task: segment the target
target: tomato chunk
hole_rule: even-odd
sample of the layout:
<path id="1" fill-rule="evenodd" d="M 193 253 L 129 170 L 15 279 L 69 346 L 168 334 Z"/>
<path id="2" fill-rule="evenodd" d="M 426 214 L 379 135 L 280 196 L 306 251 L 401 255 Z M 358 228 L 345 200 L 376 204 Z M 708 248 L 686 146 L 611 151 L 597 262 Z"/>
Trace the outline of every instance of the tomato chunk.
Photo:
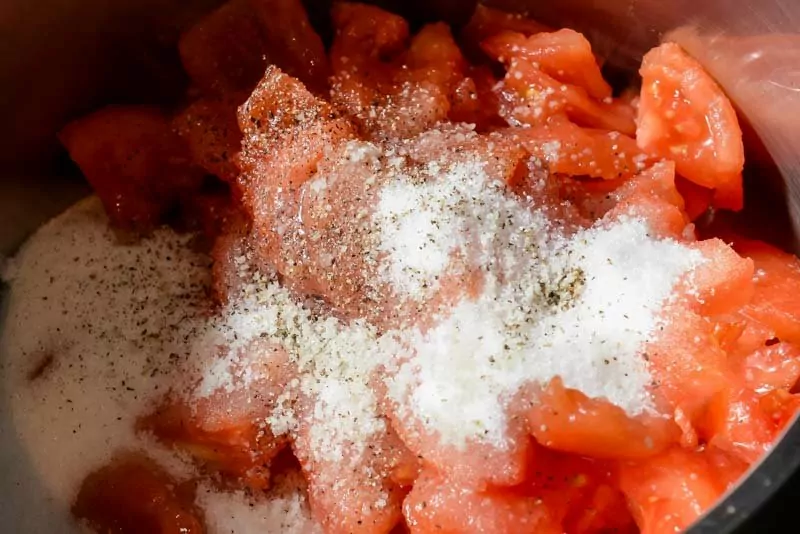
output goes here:
<path id="1" fill-rule="evenodd" d="M 678 439 L 678 427 L 667 418 L 651 416 L 629 417 L 623 410 L 602 399 L 591 399 L 578 391 L 565 388 L 560 379 L 556 378 L 549 383 L 538 395 L 527 416 L 529 428 L 540 444 L 550 448 L 596 458 L 634 459 L 656 455 Z"/>
<path id="2" fill-rule="evenodd" d="M 234 160 L 241 147 L 241 135 L 237 122 L 236 111 L 237 107 L 245 98 L 226 97 L 228 98 L 201 98 L 191 103 L 171 121 L 175 130 L 186 142 L 196 165 L 227 182 L 233 182 L 239 172 Z"/>
<path id="3" fill-rule="evenodd" d="M 318 94 L 327 92 L 330 68 L 324 46 L 320 37 L 310 23 L 304 6 L 301 0 L 250 0 L 250 5 L 261 28 L 267 54 L 277 66 L 291 76 L 299 79 L 312 91 Z"/>
<path id="4" fill-rule="evenodd" d="M 563 29 L 552 33 L 542 32 L 526 38 L 523 34 L 510 32 L 499 33 L 482 41 L 482 47 L 492 58 L 519 56 L 535 64 L 545 73 L 561 82 L 581 87 L 586 90 L 590 97 L 600 100 L 612 97 L 611 87 L 604 79 L 588 41 L 582 34 L 569 29 Z"/>
<path id="5" fill-rule="evenodd" d="M 60 139 L 102 202 L 113 224 L 128 229 L 149 230 L 159 224 L 181 195 L 195 191 L 202 182 L 203 173 L 192 164 L 190 153 L 182 139 L 173 132 L 167 117 L 159 109 L 143 106 L 114 106 L 105 108 L 70 123 L 59 134 Z"/>
<path id="6" fill-rule="evenodd" d="M 606 218 L 612 220 L 625 216 L 633 216 L 647 221 L 652 232 L 665 237 L 686 238 L 686 229 L 689 222 L 684 210 L 684 203 L 675 186 L 675 178 L 674 163 L 663 161 L 640 173 L 616 191 L 617 204 L 607 213 Z"/>
<path id="7" fill-rule="evenodd" d="M 432 470 L 425 470 L 420 476 L 404 503 L 403 508 L 407 523 L 413 534 L 441 533 L 446 534 L 491 533 L 508 532 L 538 534 L 559 534 L 563 532 L 558 522 L 551 515 L 545 504 L 541 500 L 530 498 L 510 490 L 499 489 L 480 491 L 451 482 Z"/>
<path id="8" fill-rule="evenodd" d="M 796 297 L 800 292 L 800 261 L 797 257 L 782 251 L 765 243 L 741 239 L 735 239 L 734 246 L 738 252 L 754 261 L 755 273 L 755 291 L 751 303 L 742 309 L 742 313 L 747 317 L 769 327 L 780 340 L 800 344 L 800 302 Z"/>
<path id="9" fill-rule="evenodd" d="M 551 121 L 544 125 L 528 128 L 514 128 L 502 131 L 503 133 L 526 148 L 529 152 L 542 160 L 551 172 L 570 176 L 593 177 L 609 180 L 621 178 L 629 178 L 638 172 L 647 164 L 648 160 L 637 148 L 633 139 L 618 133 L 582 128 L 568 121 L 559 119 Z"/>
<path id="10" fill-rule="evenodd" d="M 312 448 L 309 425 L 314 423 L 310 415 L 302 425 L 293 445 L 294 450 L 309 484 L 308 491 L 311 511 L 328 533 L 335 534 L 382 534 L 390 531 L 402 518 L 401 506 L 409 485 L 413 483 L 416 476 L 416 463 L 396 434 L 390 431 L 381 435 L 376 435 L 365 452 L 360 454 L 345 447 L 340 458 L 334 460 L 323 457 Z"/>
<path id="11" fill-rule="evenodd" d="M 250 0 L 230 0 L 203 18 L 182 35 L 179 42 L 179 50 L 183 66 L 194 84 L 206 94 L 225 94 L 231 91 L 249 91 L 254 87 L 267 65 L 266 48 L 257 22 L 252 15 Z"/>
<path id="12" fill-rule="evenodd" d="M 169 399 L 153 413 L 143 418 L 138 425 L 140 429 L 151 432 L 159 439 L 171 446 L 186 452 L 196 459 L 198 463 L 210 472 L 221 474 L 227 483 L 259 490 L 269 487 L 271 462 L 289 442 L 285 437 L 275 437 L 264 421 L 273 410 L 276 399 L 293 374 L 288 362 L 288 357 L 282 348 L 256 340 L 242 352 L 243 363 L 256 378 L 246 386 L 239 384 L 230 392 L 223 390 L 211 392 L 210 396 L 193 399 L 191 406 L 179 399 Z"/>
<path id="13" fill-rule="evenodd" d="M 672 534 L 683 531 L 707 510 L 712 507 L 725 490 L 725 484 L 707 458 L 703 453 L 674 448 L 656 458 L 641 462 L 623 463 L 620 468 L 620 487 L 628 498 L 633 512 L 642 534 Z"/>
<path id="14" fill-rule="evenodd" d="M 334 74 L 331 95 L 332 102 L 347 113 L 360 127 L 364 136 L 380 139 L 403 139 L 418 134 L 447 118 L 458 87 L 463 80 L 466 63 L 447 26 L 441 23 L 425 25 L 408 43 L 409 32 L 407 23 L 401 18 L 372 6 L 344 3 L 334 7 L 333 18 L 337 33 L 331 51 Z"/>
<path id="15" fill-rule="evenodd" d="M 638 116 L 637 141 L 643 150 L 674 160 L 679 174 L 697 184 L 715 190 L 712 205 L 737 211 L 743 207 L 743 196 L 741 174 L 744 162 L 742 135 L 734 108 L 721 89 L 700 64 L 674 43 L 666 43 L 645 54 L 640 71 L 643 81 Z"/>
<path id="16" fill-rule="evenodd" d="M 719 239 L 714 238 L 693 243 L 691 246 L 702 253 L 705 259 L 703 263 L 695 268 L 688 283 L 692 286 L 699 306 L 700 313 L 707 316 L 733 312 L 750 303 L 754 295 L 754 265 L 752 260 L 740 256 L 729 246 Z"/>
<path id="17" fill-rule="evenodd" d="M 169 475 L 150 459 L 135 453 L 131 453 L 117 457 L 109 464 L 88 475 L 82 484 L 72 510 L 75 517 L 87 522 L 95 531 L 124 534 L 202 534 L 206 531 L 201 518 L 201 512 L 194 507 L 191 491 L 176 484 Z"/>

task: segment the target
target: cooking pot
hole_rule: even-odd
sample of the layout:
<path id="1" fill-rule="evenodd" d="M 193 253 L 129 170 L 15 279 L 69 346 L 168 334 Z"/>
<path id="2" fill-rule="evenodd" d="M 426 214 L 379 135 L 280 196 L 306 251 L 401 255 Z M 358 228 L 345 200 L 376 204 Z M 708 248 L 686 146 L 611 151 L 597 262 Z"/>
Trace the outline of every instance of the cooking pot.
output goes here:
<path id="1" fill-rule="evenodd" d="M 220 2 L 216 0 L 38 0 L 4 0 L 0 6 L 0 189 L 0 259 L 12 252 L 35 228 L 89 191 L 55 140 L 55 133 L 66 121 L 106 103 L 169 103 L 179 97 L 185 84 L 175 46 L 180 31 Z M 526 13 L 554 27 L 570 26 L 585 33 L 606 62 L 604 68 L 613 79 L 632 81 L 643 52 L 664 38 L 679 42 L 706 66 L 733 99 L 743 120 L 748 159 L 746 171 L 747 207 L 733 221 L 740 229 L 797 252 L 800 223 L 800 34 L 800 3 L 789 0 L 560 0 L 556 2 L 497 0 L 488 5 Z M 767 532 L 766 523 L 752 524 L 753 515 L 780 492 L 794 492 L 787 484 L 799 485 L 795 473 L 800 466 L 800 422 L 793 422 L 773 449 L 723 500 L 693 527 L 693 533 L 731 533 L 749 521 L 753 532 Z M 4 403 L 7 396 L 0 393 L 0 530 L 11 533 L 70 532 L 54 512 L 48 492 L 36 478 L 18 441 Z M 390 0 L 381 4 L 418 22 L 436 18 L 462 24 L 472 12 L 473 2 L 461 0 Z M 311 19 L 325 36 L 329 1 L 307 0 Z"/>

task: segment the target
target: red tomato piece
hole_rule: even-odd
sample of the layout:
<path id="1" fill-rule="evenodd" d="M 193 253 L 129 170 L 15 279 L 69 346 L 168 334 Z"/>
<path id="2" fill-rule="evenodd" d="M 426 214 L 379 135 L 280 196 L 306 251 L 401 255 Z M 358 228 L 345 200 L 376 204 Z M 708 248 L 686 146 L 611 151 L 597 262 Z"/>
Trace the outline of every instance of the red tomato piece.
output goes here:
<path id="1" fill-rule="evenodd" d="M 728 245 L 719 239 L 713 238 L 693 243 L 689 245 L 702 253 L 706 261 L 696 267 L 688 280 L 691 296 L 696 302 L 701 314 L 709 316 L 734 312 L 751 302 L 755 290 L 753 281 L 754 265 L 751 259 L 741 257 Z"/>
<path id="2" fill-rule="evenodd" d="M 355 136 L 350 122 L 338 117 L 329 104 L 313 95 L 296 79 L 271 66 L 249 99 L 239 108 L 238 117 L 240 129 L 244 136 L 243 146 L 245 150 L 239 161 L 242 172 L 240 180 L 246 206 L 257 212 L 270 187 L 283 187 L 295 190 L 310 178 L 326 151 Z"/>
<path id="3" fill-rule="evenodd" d="M 502 11 L 478 3 L 470 19 L 463 29 L 461 36 L 463 41 L 468 45 L 476 46 L 488 38 L 505 31 L 515 32 L 525 35 L 530 35 L 542 32 L 551 32 L 551 28 L 535 20 L 528 18 L 521 14 Z"/>
<path id="4" fill-rule="evenodd" d="M 778 342 L 762 346 L 748 355 L 733 359 L 732 364 L 747 388 L 757 393 L 762 394 L 777 389 L 792 390 L 800 377 L 800 348 L 793 344 L 784 342 Z"/>
<path id="5" fill-rule="evenodd" d="M 562 83 L 541 71 L 533 62 L 523 57 L 512 57 L 507 63 L 507 72 L 503 82 L 496 87 L 501 105 L 501 115 L 512 125 L 543 125 L 550 117 L 566 115 L 575 122 L 583 126 L 621 132 L 631 136 L 636 130 L 632 114 L 619 104 L 593 101 L 582 87 Z"/>
<path id="6" fill-rule="evenodd" d="M 699 185 L 680 176 L 676 176 L 675 181 L 676 188 L 684 199 L 686 213 L 691 221 L 695 221 L 707 212 L 712 203 L 714 194 L 714 190 Z"/>
<path id="7" fill-rule="evenodd" d="M 538 499 L 532 499 L 512 490 L 496 489 L 481 491 L 451 481 L 432 470 L 426 469 L 421 474 L 403 505 L 404 514 L 411 533 L 416 534 L 438 533 L 443 534 L 490 534 L 504 532 L 539 534 L 559 534 L 563 532 L 559 523 L 552 516 L 545 503 Z"/>
<path id="8" fill-rule="evenodd" d="M 551 173 L 562 174 L 569 176 L 592 177 L 610 180 L 630 177 L 637 173 L 647 164 L 648 160 L 637 148 L 633 139 L 615 132 L 585 129 L 565 120 L 554 120 L 545 125 L 528 128 L 512 128 L 501 132 L 515 142 L 525 147 L 529 152 L 543 161 Z"/>
<path id="9" fill-rule="evenodd" d="M 201 512 L 193 504 L 194 498 L 190 489 L 179 485 L 153 461 L 140 455 L 133 453 L 116 457 L 110 464 L 88 475 L 81 485 L 78 495 L 71 510 L 75 517 L 88 523 L 92 529 L 101 532 L 125 534 L 201 534 L 205 532 Z"/>
<path id="10" fill-rule="evenodd" d="M 657 457 L 639 462 L 625 462 L 620 465 L 620 487 L 627 497 L 633 513 L 642 534 L 672 534 L 683 531 L 705 512 L 713 506 L 726 488 L 715 468 L 703 453 L 674 448 Z"/>
<path id="11" fill-rule="evenodd" d="M 461 122 L 474 124 L 477 131 L 481 132 L 503 126 L 505 123 L 500 115 L 499 102 L 497 96 L 493 90 L 497 82 L 490 68 L 486 66 L 476 66 L 467 68 L 466 77 L 456 86 L 452 96 L 452 104 L 449 115 L 449 119 L 454 122 Z"/>
<path id="12" fill-rule="evenodd" d="M 519 57 L 531 62 L 548 75 L 561 82 L 583 88 L 591 98 L 600 100 L 612 97 L 612 88 L 603 78 L 590 44 L 583 35 L 570 29 L 564 29 L 551 33 L 541 32 L 526 38 L 522 33 L 506 32 L 498 33 L 482 41 L 481 46 L 489 56 L 495 58 L 504 58 Z"/>
<path id="13" fill-rule="evenodd" d="M 654 381 L 654 392 L 657 398 L 665 400 L 673 410 L 680 409 L 693 423 L 714 395 L 728 387 L 731 379 L 726 353 L 714 342 L 714 333 L 713 324 L 707 319 L 678 304 L 669 304 L 663 309 L 664 327 L 646 347 L 645 352 Z"/>
<path id="14" fill-rule="evenodd" d="M 232 199 L 230 192 L 221 187 L 217 190 L 208 192 L 204 191 L 187 196 L 180 200 L 180 217 L 181 229 L 199 233 L 207 240 L 206 244 L 211 244 L 232 225 L 237 223 L 243 215 Z"/>
<path id="15" fill-rule="evenodd" d="M 464 78 L 464 72 L 466 68 L 466 61 L 463 56 L 460 49 L 454 40 L 448 25 L 443 23 L 426 24 L 411 40 L 409 48 L 405 55 L 404 61 L 410 71 L 410 77 L 418 81 L 429 81 L 442 88 L 445 93 L 452 93 L 455 88 Z"/>
<path id="16" fill-rule="evenodd" d="M 202 98 L 193 102 L 176 115 L 172 122 L 175 131 L 186 141 L 195 164 L 212 174 L 229 183 L 234 182 L 239 172 L 234 160 L 241 147 L 241 137 L 236 114 L 237 108 L 245 99 L 228 97 L 226 98 Z"/>
<path id="17" fill-rule="evenodd" d="M 104 108 L 70 123 L 58 134 L 60 139 L 102 202 L 113 224 L 128 229 L 149 230 L 161 223 L 164 216 L 176 203 L 181 195 L 194 191 L 202 184 L 203 173 L 192 164 L 189 151 L 181 138 L 173 132 L 166 116 L 158 109 L 142 106 L 112 107 Z"/>
<path id="18" fill-rule="evenodd" d="M 712 203 L 716 207 L 737 210 L 742 209 L 743 197 L 741 174 L 744 162 L 742 135 L 734 108 L 721 89 L 700 64 L 673 43 L 666 43 L 645 54 L 640 71 L 643 81 L 638 117 L 637 140 L 643 150 L 675 161 L 678 173 L 691 181 L 715 191 Z"/>
<path id="19" fill-rule="evenodd" d="M 207 470 L 221 474 L 229 484 L 242 485 L 257 491 L 269 487 L 270 463 L 288 443 L 287 437 L 274 437 L 264 420 L 272 413 L 276 399 L 293 375 L 286 353 L 282 348 L 258 341 L 243 351 L 242 359 L 250 372 L 260 376 L 251 385 L 233 384 L 233 391 L 218 390 L 207 397 L 193 400 L 191 407 L 180 401 L 167 400 L 163 406 L 139 422 L 139 429 L 151 432 L 159 439 L 171 446 L 187 452 Z"/>
<path id="20" fill-rule="evenodd" d="M 658 454 L 678 439 L 679 431 L 673 422 L 662 417 L 644 415 L 634 418 L 629 417 L 623 410 L 602 399 L 591 399 L 579 391 L 565 388 L 561 380 L 556 377 L 538 394 L 527 414 L 528 428 L 540 444 L 550 448 L 596 458 L 629 459 L 642 458 Z"/>
<path id="21" fill-rule="evenodd" d="M 708 407 L 702 426 L 702 434 L 710 445 L 725 451 L 739 458 L 748 464 L 754 463 L 768 451 L 777 435 L 779 429 L 769 415 L 762 409 L 758 396 L 752 391 L 734 384 L 727 390 L 716 395 Z"/>
<path id="22" fill-rule="evenodd" d="M 335 73 L 350 72 L 355 64 L 360 70 L 391 59 L 405 50 L 409 37 L 408 23 L 402 17 L 371 5 L 352 2 L 335 3 L 330 14 L 337 33 L 330 51 L 332 68 Z M 373 78 L 377 72 L 369 71 L 367 78 Z"/>
<path id="23" fill-rule="evenodd" d="M 742 314 L 770 328 L 781 341 L 800 343 L 800 300 L 795 296 L 800 295 L 800 260 L 795 256 L 761 242 L 741 239 L 734 240 L 736 250 L 753 261 L 755 266 L 755 292 L 751 303 L 742 309 Z"/>
<path id="24" fill-rule="evenodd" d="M 331 95 L 332 102 L 342 109 L 358 123 L 366 136 L 380 139 L 391 138 L 407 138 L 420 133 L 446 119 L 460 83 L 464 80 L 465 61 L 447 26 L 443 24 L 431 24 L 424 27 L 413 37 L 407 50 L 408 27 L 403 19 L 374 7 L 358 4 L 340 4 L 334 11 L 334 23 L 338 32 L 332 47 L 334 79 Z"/>
<path id="25" fill-rule="evenodd" d="M 184 68 L 195 85 L 207 94 L 223 94 L 233 91 L 251 91 L 263 73 L 270 59 L 266 57 L 266 48 L 257 22 L 254 18 L 249 0 L 230 0 L 214 11 L 207 15 L 189 29 L 181 36 L 178 47 Z"/>
<path id="26" fill-rule="evenodd" d="M 556 451 L 539 446 L 532 450 L 528 473 L 525 483 L 514 490 L 519 493 L 544 502 L 553 519 L 561 523 L 563 531 L 572 533 L 633 532 L 635 524 L 626 504 L 624 495 L 614 487 L 615 481 L 612 463 Z"/>
<path id="27" fill-rule="evenodd" d="M 431 466 L 452 481 L 472 487 L 483 487 L 489 484 L 504 486 L 510 486 L 520 483 L 524 478 L 531 443 L 523 424 L 515 424 L 504 433 L 508 436 L 508 444 L 505 449 L 489 443 L 470 441 L 462 447 L 458 447 L 442 443 L 439 433 L 427 429 L 419 422 L 410 418 L 402 419 L 394 415 L 393 426 L 409 449 L 425 464 Z"/>
<path id="28" fill-rule="evenodd" d="M 770 417 L 777 427 L 778 431 L 782 431 L 790 422 L 794 421 L 798 413 L 800 413 L 800 395 L 790 393 L 785 390 L 779 389 L 775 389 L 765 394 L 758 400 L 762 411 Z"/>
<path id="29" fill-rule="evenodd" d="M 326 532 L 332 534 L 381 534 L 391 531 L 402 518 L 402 503 L 408 487 L 416 476 L 416 463 L 396 434 L 390 431 L 374 437 L 367 450 L 359 456 L 345 448 L 342 452 L 342 457 L 334 460 L 319 457 L 312 449 L 309 426 L 313 421 L 313 416 L 308 416 L 308 420 L 302 424 L 293 444 L 293 448 L 308 482 L 308 493 L 311 510 Z"/>
<path id="30" fill-rule="evenodd" d="M 640 173 L 616 191 L 617 205 L 605 216 L 611 220 L 624 216 L 632 216 L 648 221 L 651 231 L 661 236 L 685 239 L 687 226 L 689 221 L 684 211 L 684 203 L 675 186 L 674 163 L 663 161 Z"/>
<path id="31" fill-rule="evenodd" d="M 301 0 L 250 0 L 250 5 L 260 26 L 268 57 L 272 58 L 274 64 L 290 75 L 300 80 L 312 91 L 317 94 L 327 93 L 330 67 L 322 40 L 310 23 L 304 6 Z"/>

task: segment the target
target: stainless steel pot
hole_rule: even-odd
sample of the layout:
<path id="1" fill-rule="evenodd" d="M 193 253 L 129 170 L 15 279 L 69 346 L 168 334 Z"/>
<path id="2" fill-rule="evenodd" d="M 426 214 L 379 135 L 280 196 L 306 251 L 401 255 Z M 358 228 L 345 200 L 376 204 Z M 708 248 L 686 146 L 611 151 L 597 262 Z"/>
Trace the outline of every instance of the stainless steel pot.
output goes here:
<path id="1" fill-rule="evenodd" d="M 184 84 L 174 44 L 180 31 L 219 0 L 132 0 L 109 2 L 102 0 L 5 0 L 0 7 L 0 213 L 0 253 L 10 254 L 32 230 L 88 191 L 58 147 L 53 133 L 68 120 L 101 104 L 113 102 L 168 102 L 176 98 Z M 634 73 L 643 52 L 668 34 L 700 59 L 731 95 L 746 123 L 748 205 L 738 222 L 745 231 L 756 226 L 764 237 L 797 252 L 800 233 L 800 33 L 800 3 L 790 0 L 566 0 L 555 2 L 497 0 L 490 5 L 527 13 L 553 26 L 570 26 L 585 32 L 615 72 Z M 772 451 L 727 498 L 693 527 L 696 533 L 732 532 L 767 502 L 800 466 L 800 422 L 795 422 Z M 54 523 L 47 509 L 47 500 L 27 469 L 25 451 L 16 443 L 9 418 L 0 405 L 0 530 L 11 533 L 60 532 L 67 529 Z M 469 16 L 474 2 L 461 0 L 393 0 L 381 3 L 417 21 L 441 17 L 457 24 Z M 307 0 L 312 19 L 324 29 L 328 0 Z"/>

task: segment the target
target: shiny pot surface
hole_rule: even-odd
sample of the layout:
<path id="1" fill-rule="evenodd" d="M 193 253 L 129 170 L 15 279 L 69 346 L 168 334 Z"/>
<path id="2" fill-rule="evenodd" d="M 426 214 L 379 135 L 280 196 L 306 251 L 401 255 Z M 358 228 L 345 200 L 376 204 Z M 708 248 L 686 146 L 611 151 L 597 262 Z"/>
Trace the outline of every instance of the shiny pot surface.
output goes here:
<path id="1" fill-rule="evenodd" d="M 112 3 L 101 0 L 5 0 L 0 8 L 0 146 L 0 254 L 11 254 L 31 231 L 89 191 L 58 146 L 53 134 L 67 121 L 102 104 L 133 102 L 165 103 L 178 97 L 184 84 L 175 46 L 179 32 L 219 0 L 118 0 Z M 584 32 L 614 71 L 623 78 L 635 72 L 643 52 L 666 36 L 682 44 L 717 78 L 734 101 L 744 119 L 748 161 L 746 176 L 748 204 L 738 223 L 744 227 L 758 226 L 763 237 L 797 253 L 800 233 L 800 33 L 800 3 L 790 0 L 566 0 L 555 2 L 498 0 L 486 4 L 513 11 L 525 12 L 554 27 L 569 26 Z M 0 531 L 12 533 L 67 532 L 48 508 L 48 498 L 31 473 L 24 449 L 16 442 L 6 408 L 0 406 Z M 800 422 L 795 422 L 770 454 L 725 499 L 693 528 L 696 533 L 732 532 L 774 495 L 800 467 Z M 474 2 L 461 0 L 393 0 L 379 3 L 418 21 L 443 18 L 457 24 L 468 18 Z M 328 1 L 308 0 L 310 16 L 325 34 Z M 754 532 L 765 531 L 751 524 Z"/>

